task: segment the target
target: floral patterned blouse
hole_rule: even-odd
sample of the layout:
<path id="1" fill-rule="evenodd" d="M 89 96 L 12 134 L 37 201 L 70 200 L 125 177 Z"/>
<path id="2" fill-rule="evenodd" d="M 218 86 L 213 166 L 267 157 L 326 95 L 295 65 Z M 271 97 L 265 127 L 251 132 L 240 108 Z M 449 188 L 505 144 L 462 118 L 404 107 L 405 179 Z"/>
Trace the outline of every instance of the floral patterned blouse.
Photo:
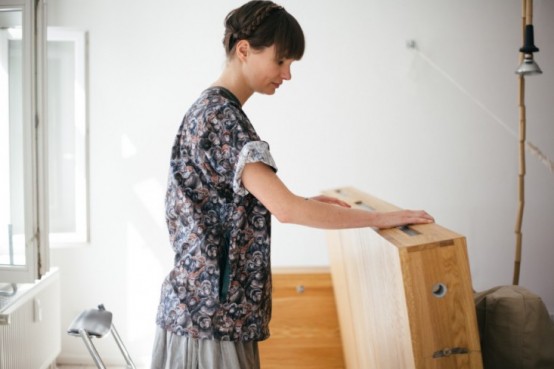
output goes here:
<path id="1" fill-rule="evenodd" d="M 156 321 L 159 326 L 177 335 L 194 338 L 239 341 L 262 340 L 269 336 L 268 326 L 271 315 L 270 227 L 271 213 L 242 186 L 241 176 L 245 165 L 252 162 L 262 162 L 277 170 L 266 142 L 261 141 L 241 107 L 240 103 L 230 91 L 220 87 L 212 87 L 203 92 L 186 114 L 177 134 L 172 151 L 166 201 L 166 218 L 172 247 L 175 253 L 174 266 L 162 284 L 161 298 Z"/>

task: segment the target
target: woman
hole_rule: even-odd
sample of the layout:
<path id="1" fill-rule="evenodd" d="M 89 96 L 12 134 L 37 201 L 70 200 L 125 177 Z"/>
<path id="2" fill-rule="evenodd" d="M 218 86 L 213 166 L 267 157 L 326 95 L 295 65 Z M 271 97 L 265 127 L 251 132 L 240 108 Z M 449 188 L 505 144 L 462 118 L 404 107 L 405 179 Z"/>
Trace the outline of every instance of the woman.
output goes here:
<path id="1" fill-rule="evenodd" d="M 230 12 L 225 20 L 225 34 L 223 42 L 227 56 L 227 62 L 222 73 L 212 86 L 205 90 L 187 112 L 177 134 L 172 152 L 166 202 L 167 220 L 172 245 L 175 252 L 174 267 L 163 283 L 157 319 L 158 327 L 154 350 L 152 368 L 188 368 L 247 369 L 260 367 L 257 342 L 268 338 L 271 308 L 270 233 L 271 214 L 282 222 L 321 228 L 390 227 L 413 223 L 431 223 L 434 219 L 423 211 L 402 211 L 386 213 L 369 212 L 351 208 L 344 202 L 325 196 L 317 196 L 309 199 L 292 194 L 276 175 L 277 169 L 267 143 L 261 140 L 241 108 L 254 93 L 273 95 L 283 82 L 291 79 L 291 64 L 302 57 L 304 50 L 304 35 L 298 22 L 282 7 L 270 1 L 254 0 Z"/>

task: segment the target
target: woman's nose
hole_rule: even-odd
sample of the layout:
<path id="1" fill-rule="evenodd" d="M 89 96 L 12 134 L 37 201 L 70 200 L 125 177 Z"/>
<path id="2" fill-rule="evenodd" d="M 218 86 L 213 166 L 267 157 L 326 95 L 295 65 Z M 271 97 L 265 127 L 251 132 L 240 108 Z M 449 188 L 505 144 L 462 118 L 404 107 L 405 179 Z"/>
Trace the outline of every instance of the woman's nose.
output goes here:
<path id="1" fill-rule="evenodd" d="M 290 66 L 284 66 L 281 73 L 281 78 L 285 80 L 289 80 L 292 78 L 291 73 L 291 71 Z"/>

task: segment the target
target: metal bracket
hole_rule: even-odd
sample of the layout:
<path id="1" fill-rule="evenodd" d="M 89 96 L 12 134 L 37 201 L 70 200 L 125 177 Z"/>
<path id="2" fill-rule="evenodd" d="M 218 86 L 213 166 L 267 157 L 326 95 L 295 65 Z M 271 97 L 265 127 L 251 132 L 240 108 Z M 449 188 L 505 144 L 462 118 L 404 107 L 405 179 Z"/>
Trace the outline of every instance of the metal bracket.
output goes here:
<path id="1" fill-rule="evenodd" d="M 457 354 L 468 354 L 469 352 L 470 351 L 466 348 L 460 347 L 457 347 L 453 348 L 445 348 L 441 350 L 437 351 L 433 354 L 433 358 L 439 358 L 446 357 Z"/>

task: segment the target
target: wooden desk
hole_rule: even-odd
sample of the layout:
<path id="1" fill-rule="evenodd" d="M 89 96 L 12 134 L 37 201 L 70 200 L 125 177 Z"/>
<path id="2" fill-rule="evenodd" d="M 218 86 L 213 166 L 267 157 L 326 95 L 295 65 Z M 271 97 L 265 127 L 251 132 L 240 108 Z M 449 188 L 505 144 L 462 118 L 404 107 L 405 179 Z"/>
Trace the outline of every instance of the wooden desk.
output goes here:
<path id="1" fill-rule="evenodd" d="M 344 369 L 344 362 L 339 325 L 333 291 L 333 287 L 329 268 L 275 268 L 273 272 L 273 298 L 272 319 L 270 325 L 271 336 L 268 340 L 260 342 L 259 346 L 262 369 Z"/>

